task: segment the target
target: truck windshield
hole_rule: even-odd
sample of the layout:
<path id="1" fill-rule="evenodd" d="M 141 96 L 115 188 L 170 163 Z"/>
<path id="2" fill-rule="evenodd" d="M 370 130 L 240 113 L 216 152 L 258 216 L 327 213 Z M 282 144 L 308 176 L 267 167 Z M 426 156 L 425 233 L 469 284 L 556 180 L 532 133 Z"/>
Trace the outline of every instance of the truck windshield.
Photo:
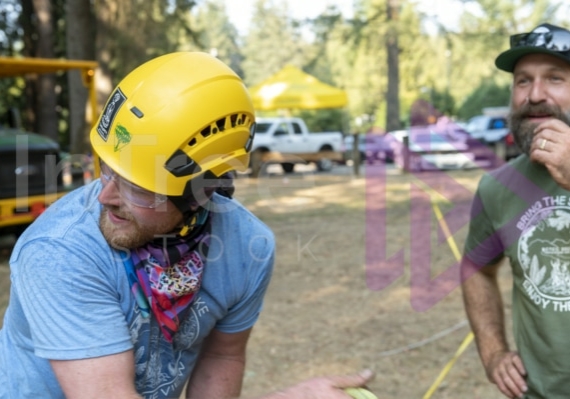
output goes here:
<path id="1" fill-rule="evenodd" d="M 272 124 L 273 123 L 269 123 L 261 122 L 256 124 L 256 128 L 255 130 L 256 134 L 262 133 L 266 133 Z"/>

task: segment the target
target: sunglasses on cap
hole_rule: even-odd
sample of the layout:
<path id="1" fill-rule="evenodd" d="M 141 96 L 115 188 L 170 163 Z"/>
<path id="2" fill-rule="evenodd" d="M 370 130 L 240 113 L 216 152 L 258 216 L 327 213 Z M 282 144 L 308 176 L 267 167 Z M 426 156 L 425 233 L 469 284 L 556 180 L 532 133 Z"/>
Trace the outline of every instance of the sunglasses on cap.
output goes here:
<path id="1" fill-rule="evenodd" d="M 565 52 L 570 51 L 570 32 L 564 30 L 553 28 L 547 29 L 539 27 L 532 32 L 512 35 L 510 38 L 510 44 L 511 48 L 524 47 L 534 47 L 543 48 L 555 52 Z"/>

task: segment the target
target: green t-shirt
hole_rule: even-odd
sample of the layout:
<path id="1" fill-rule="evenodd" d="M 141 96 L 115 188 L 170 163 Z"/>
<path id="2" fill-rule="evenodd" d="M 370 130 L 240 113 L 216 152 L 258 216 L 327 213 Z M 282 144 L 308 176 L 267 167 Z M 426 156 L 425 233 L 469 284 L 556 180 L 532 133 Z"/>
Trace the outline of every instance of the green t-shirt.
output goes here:
<path id="1" fill-rule="evenodd" d="M 554 182 L 545 167 L 531 162 L 527 156 L 522 156 L 481 178 L 471 213 L 471 221 L 465 250 L 468 258 L 480 266 L 491 264 L 504 255 L 510 260 L 513 274 L 513 302 L 512 309 L 515 341 L 528 373 L 527 383 L 529 387 L 528 398 L 566 399 L 570 397 L 570 191 L 563 189 Z"/>

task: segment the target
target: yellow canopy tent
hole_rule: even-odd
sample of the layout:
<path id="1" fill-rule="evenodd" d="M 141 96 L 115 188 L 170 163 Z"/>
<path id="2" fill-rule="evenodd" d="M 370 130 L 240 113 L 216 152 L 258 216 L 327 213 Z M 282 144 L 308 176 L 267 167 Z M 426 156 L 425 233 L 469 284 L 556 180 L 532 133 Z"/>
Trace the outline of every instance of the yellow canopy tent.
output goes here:
<path id="1" fill-rule="evenodd" d="M 310 109 L 339 108 L 347 105 L 347 97 L 344 91 L 324 83 L 314 77 L 291 65 L 287 65 L 281 70 L 261 83 L 250 88 L 250 93 L 252 97 L 254 107 L 258 110 L 299 109 Z"/>

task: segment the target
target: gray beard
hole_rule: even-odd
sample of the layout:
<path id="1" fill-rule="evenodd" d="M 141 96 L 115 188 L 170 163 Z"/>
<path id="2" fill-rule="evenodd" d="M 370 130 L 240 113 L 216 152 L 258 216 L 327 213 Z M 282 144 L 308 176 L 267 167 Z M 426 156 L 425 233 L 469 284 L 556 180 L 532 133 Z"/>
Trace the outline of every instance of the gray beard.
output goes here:
<path id="1" fill-rule="evenodd" d="M 570 112 L 564 112 L 559 106 L 542 104 L 532 105 L 528 103 L 516 111 L 511 110 L 508 116 L 508 124 L 513 135 L 516 144 L 523 153 L 530 156 L 530 149 L 534 135 L 534 131 L 538 125 L 537 123 L 532 123 L 527 120 L 528 115 L 537 114 L 547 114 L 552 116 L 553 118 L 558 119 L 570 126 Z"/>

